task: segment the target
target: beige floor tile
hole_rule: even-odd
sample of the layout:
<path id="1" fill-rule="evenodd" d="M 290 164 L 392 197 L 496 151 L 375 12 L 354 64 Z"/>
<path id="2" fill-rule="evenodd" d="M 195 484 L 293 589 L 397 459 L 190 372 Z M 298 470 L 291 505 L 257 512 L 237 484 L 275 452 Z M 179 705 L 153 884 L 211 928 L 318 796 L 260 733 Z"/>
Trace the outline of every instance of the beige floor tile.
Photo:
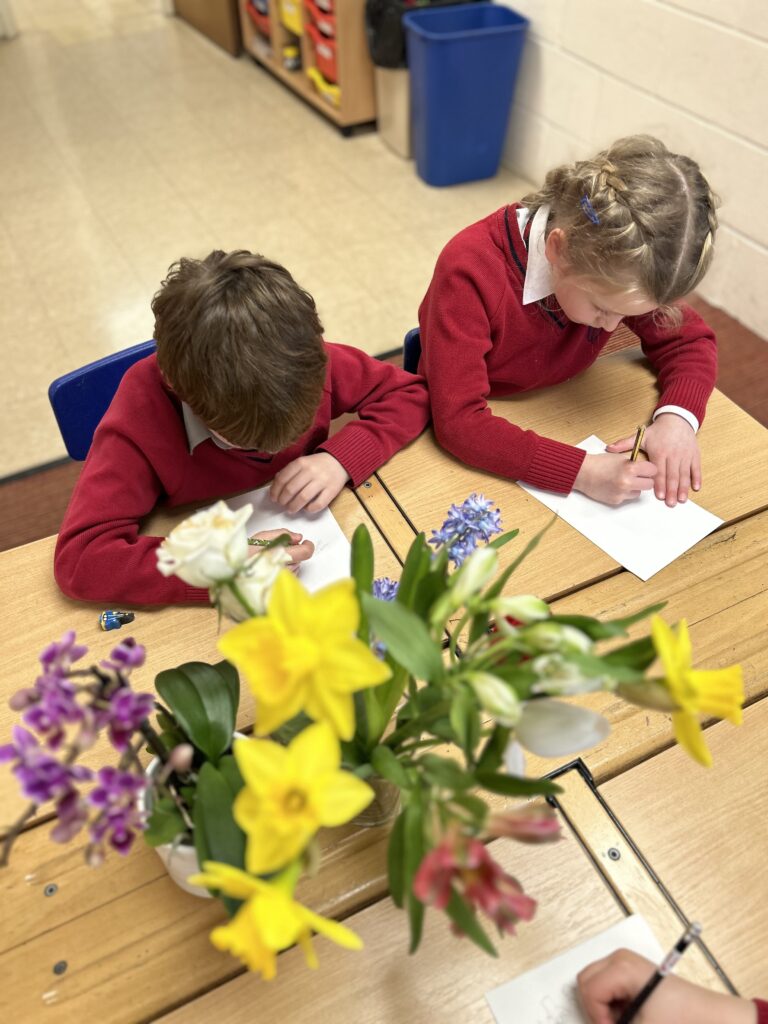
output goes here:
<path id="1" fill-rule="evenodd" d="M 333 126 L 247 57 L 233 58 L 180 20 L 160 14 L 158 0 L 13 0 L 22 35 L 0 46 L 0 126 L 5 146 L 0 165 L 0 334 L 12 369 L 0 382 L 0 476 L 60 457 L 64 451 L 45 396 L 49 382 L 59 374 L 149 337 L 154 326 L 149 302 L 171 263 L 182 256 L 203 256 L 213 249 L 248 248 L 282 262 L 315 298 L 329 339 L 359 346 L 373 354 L 400 348 L 405 331 L 413 326 L 439 250 L 456 231 L 524 192 L 525 186 L 506 172 L 492 181 L 438 190 L 421 183 L 413 164 L 392 153 L 372 130 L 345 140 Z"/>

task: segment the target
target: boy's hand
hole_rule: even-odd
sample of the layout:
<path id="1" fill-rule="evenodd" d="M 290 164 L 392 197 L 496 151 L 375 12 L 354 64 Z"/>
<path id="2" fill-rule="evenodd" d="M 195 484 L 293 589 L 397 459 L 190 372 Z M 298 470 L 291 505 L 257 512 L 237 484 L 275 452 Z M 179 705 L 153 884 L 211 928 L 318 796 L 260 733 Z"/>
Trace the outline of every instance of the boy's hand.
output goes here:
<path id="1" fill-rule="evenodd" d="M 275 530 L 261 531 L 252 535 L 251 539 L 262 541 L 271 541 L 288 533 L 292 543 L 284 548 L 290 559 L 286 567 L 294 572 L 298 572 L 300 563 L 310 558 L 314 552 L 315 547 L 312 541 L 303 538 L 301 534 L 286 529 L 282 530 Z"/>
<path id="2" fill-rule="evenodd" d="M 757 1024 L 757 1007 L 750 1001 L 709 991 L 673 975 L 663 979 L 633 1019 L 636 1024 Z M 626 949 L 621 949 L 604 958 L 589 965 L 580 972 L 577 979 L 578 993 L 583 1007 L 591 1024 L 615 1024 L 621 1012 L 642 989 L 655 972 L 656 966 L 644 958 Z"/>
<path id="3" fill-rule="evenodd" d="M 617 506 L 626 501 L 638 498 L 641 492 L 652 488 L 657 470 L 655 466 L 648 462 L 630 462 L 626 456 L 617 454 L 595 455 L 587 454 L 573 485 L 574 489 L 596 500 L 612 506 Z"/>
<path id="4" fill-rule="evenodd" d="M 326 452 L 319 452 L 312 455 L 302 456 L 285 466 L 275 477 L 270 488 L 270 498 L 292 513 L 305 509 L 309 512 L 316 512 L 326 508 L 340 492 L 349 478 L 347 471 L 333 456 Z"/>
<path id="5" fill-rule="evenodd" d="M 658 471 L 653 489 L 658 500 L 664 500 L 667 506 L 674 507 L 678 501 L 686 502 L 690 488 L 697 492 L 701 486 L 701 466 L 699 449 L 694 430 L 684 418 L 674 413 L 662 413 L 645 431 L 643 446 L 650 460 Z M 608 452 L 625 452 L 633 449 L 634 437 L 623 439 L 607 446 Z"/>

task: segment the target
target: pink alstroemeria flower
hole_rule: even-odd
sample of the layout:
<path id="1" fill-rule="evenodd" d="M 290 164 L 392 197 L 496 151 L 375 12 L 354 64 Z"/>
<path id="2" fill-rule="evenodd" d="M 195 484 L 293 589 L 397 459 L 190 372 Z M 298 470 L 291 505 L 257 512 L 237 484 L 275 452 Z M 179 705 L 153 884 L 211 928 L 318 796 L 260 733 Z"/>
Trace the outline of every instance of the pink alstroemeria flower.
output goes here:
<path id="1" fill-rule="evenodd" d="M 514 934 L 516 924 L 521 920 L 531 920 L 535 912 L 537 902 L 525 894 L 517 881 L 505 872 L 493 859 L 483 843 L 476 839 L 452 836 L 445 839 L 425 856 L 414 878 L 413 890 L 418 900 L 444 910 L 454 891 L 473 908 L 484 912 L 496 925 L 500 933 Z M 461 934 L 454 924 L 453 929 L 457 934 Z"/>
<path id="2" fill-rule="evenodd" d="M 547 806 L 531 804 L 502 813 L 493 813 L 487 821 L 485 828 L 489 836 L 511 838 L 524 843 L 537 843 L 553 841 L 561 838 L 560 823 L 554 811 Z"/>

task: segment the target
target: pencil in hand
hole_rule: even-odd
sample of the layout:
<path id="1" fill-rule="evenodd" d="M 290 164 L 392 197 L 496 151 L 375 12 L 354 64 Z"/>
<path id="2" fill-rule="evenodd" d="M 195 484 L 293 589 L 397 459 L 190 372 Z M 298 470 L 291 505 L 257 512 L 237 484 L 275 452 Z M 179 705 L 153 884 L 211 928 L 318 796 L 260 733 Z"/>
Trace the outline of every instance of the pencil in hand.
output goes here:
<path id="1" fill-rule="evenodd" d="M 634 443 L 630 457 L 630 462 L 636 462 L 640 451 L 645 431 L 645 425 L 640 425 L 637 429 Z"/>

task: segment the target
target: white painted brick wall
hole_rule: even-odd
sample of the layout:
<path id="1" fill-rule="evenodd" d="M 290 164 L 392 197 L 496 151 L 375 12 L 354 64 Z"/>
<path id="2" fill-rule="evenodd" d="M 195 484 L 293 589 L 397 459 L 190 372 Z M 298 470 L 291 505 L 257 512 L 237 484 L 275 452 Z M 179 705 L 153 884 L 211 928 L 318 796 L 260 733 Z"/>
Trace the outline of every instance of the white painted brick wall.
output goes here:
<path id="1" fill-rule="evenodd" d="M 549 167 L 589 155 L 622 135 L 645 132 L 660 136 L 670 148 L 696 159 L 722 201 L 715 261 L 699 292 L 768 339 L 768 289 L 764 286 L 768 264 L 768 0 L 501 0 L 531 20 L 505 146 L 504 163 L 533 182 L 540 182 Z"/>

